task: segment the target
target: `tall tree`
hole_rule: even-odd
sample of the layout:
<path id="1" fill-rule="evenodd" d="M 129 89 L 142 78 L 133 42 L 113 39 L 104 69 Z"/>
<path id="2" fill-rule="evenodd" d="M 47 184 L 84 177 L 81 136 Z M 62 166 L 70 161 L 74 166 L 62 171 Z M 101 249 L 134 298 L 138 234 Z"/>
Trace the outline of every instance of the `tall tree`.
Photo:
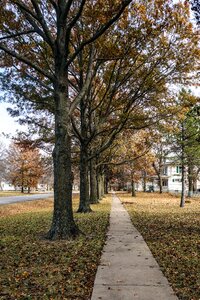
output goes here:
<path id="1" fill-rule="evenodd" d="M 13 65 L 22 73 L 27 72 L 35 82 L 37 86 L 46 90 L 51 90 L 54 100 L 55 130 L 55 147 L 53 152 L 54 164 L 54 211 L 52 225 L 48 235 L 50 239 L 75 237 L 79 232 L 78 228 L 73 219 L 72 204 L 72 185 L 73 179 L 71 165 L 71 126 L 70 117 L 75 108 L 87 91 L 92 72 L 92 60 L 93 54 L 91 50 L 88 65 L 90 71 L 81 90 L 75 98 L 71 100 L 70 93 L 70 81 L 69 70 L 72 63 L 81 51 L 100 37 L 120 16 L 132 0 L 126 0 L 118 2 L 112 1 L 104 1 L 104 8 L 99 15 L 99 8 L 102 4 L 100 0 L 95 2 L 91 1 L 62 0 L 57 2 L 53 0 L 42 1 L 30 0 L 25 3 L 20 0 L 3 0 L 0 10 L 1 18 L 0 28 L 1 30 L 1 37 L 0 48 L 2 51 L 4 66 L 12 67 Z M 75 26 L 79 20 L 80 16 L 85 13 L 89 15 L 88 30 L 90 27 L 90 35 L 79 44 L 74 45 L 73 36 L 76 31 Z"/>
<path id="2" fill-rule="evenodd" d="M 185 107 L 179 114 L 178 118 L 174 124 L 174 128 L 173 132 L 169 135 L 170 147 L 174 155 L 174 160 L 180 164 L 181 168 L 182 180 L 181 178 L 182 185 L 181 196 L 180 207 L 184 207 L 185 203 L 186 191 L 186 173 L 194 163 L 196 156 L 197 152 L 197 162 L 199 159 L 198 153 L 199 151 L 199 144 L 198 140 L 199 136 L 199 124 L 198 107 L 197 102 L 198 104 L 199 99 L 186 90 L 182 89 L 179 93 L 179 99 L 184 101 L 190 103 L 190 107 Z M 192 156 L 195 156 L 193 161 Z"/>

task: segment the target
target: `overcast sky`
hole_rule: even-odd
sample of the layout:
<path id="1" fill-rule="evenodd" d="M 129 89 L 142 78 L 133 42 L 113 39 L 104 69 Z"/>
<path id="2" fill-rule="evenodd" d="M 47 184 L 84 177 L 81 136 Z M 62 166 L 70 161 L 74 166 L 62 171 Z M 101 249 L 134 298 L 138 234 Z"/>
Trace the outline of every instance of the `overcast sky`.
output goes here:
<path id="1" fill-rule="evenodd" d="M 0 102 L 0 141 L 1 141 L 7 145 L 8 143 L 9 145 L 9 140 L 5 138 L 2 134 L 3 133 L 8 134 L 15 135 L 16 130 L 24 128 L 25 127 L 20 126 L 15 120 L 16 119 L 10 116 L 9 115 L 6 109 L 8 106 L 9 108 L 9 104 L 7 103 Z"/>

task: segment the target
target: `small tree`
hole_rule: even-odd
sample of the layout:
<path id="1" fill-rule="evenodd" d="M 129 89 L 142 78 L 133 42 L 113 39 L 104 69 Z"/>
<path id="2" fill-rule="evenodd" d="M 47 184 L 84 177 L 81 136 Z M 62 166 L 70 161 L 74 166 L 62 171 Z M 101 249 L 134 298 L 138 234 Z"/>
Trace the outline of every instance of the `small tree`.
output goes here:
<path id="1" fill-rule="evenodd" d="M 24 188 L 28 188 L 28 192 L 30 192 L 31 188 L 35 188 L 37 186 L 39 179 L 43 176 L 43 171 L 41 159 L 38 149 L 33 149 L 24 147 L 24 145 L 13 143 L 10 147 L 8 151 L 7 158 L 8 170 L 7 174 L 7 178 L 15 187 L 20 186 L 22 194 L 24 192 Z"/>

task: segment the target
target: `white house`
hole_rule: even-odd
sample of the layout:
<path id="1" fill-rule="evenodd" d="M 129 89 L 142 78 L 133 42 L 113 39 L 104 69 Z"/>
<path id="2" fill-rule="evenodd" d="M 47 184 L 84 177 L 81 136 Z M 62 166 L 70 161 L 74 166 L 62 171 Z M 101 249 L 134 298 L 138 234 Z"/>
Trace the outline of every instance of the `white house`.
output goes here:
<path id="1" fill-rule="evenodd" d="M 165 192 L 180 193 L 182 189 L 182 173 L 181 166 L 177 164 L 178 165 L 172 164 L 169 160 L 164 166 L 161 178 L 162 178 L 162 184 L 163 192 Z M 154 190 L 155 191 L 159 191 L 158 179 L 157 176 L 148 176 L 146 186 L 147 190 L 151 189 L 152 186 Z M 142 191 L 143 187 L 142 182 L 141 182 L 136 185 L 138 191 Z M 197 180 L 197 192 L 200 193 L 200 180 Z M 187 190 L 187 175 L 186 177 L 186 192 Z"/>

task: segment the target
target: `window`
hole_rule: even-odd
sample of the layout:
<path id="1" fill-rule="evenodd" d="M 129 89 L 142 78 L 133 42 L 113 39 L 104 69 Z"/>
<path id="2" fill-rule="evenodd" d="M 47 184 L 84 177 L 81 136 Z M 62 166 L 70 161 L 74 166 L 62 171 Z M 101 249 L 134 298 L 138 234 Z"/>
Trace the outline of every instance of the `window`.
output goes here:
<path id="1" fill-rule="evenodd" d="M 167 175 L 168 173 L 168 167 L 164 167 L 163 170 L 163 175 Z"/>
<path id="2" fill-rule="evenodd" d="M 183 180 L 179 179 L 173 179 L 172 182 L 181 182 Z"/>
<path id="3" fill-rule="evenodd" d="M 163 187 L 167 187 L 168 185 L 168 180 L 164 179 L 163 181 L 162 179 L 162 185 Z"/>
<path id="4" fill-rule="evenodd" d="M 182 167 L 180 166 L 176 166 L 176 172 L 177 174 L 181 174 L 182 170 Z"/>

